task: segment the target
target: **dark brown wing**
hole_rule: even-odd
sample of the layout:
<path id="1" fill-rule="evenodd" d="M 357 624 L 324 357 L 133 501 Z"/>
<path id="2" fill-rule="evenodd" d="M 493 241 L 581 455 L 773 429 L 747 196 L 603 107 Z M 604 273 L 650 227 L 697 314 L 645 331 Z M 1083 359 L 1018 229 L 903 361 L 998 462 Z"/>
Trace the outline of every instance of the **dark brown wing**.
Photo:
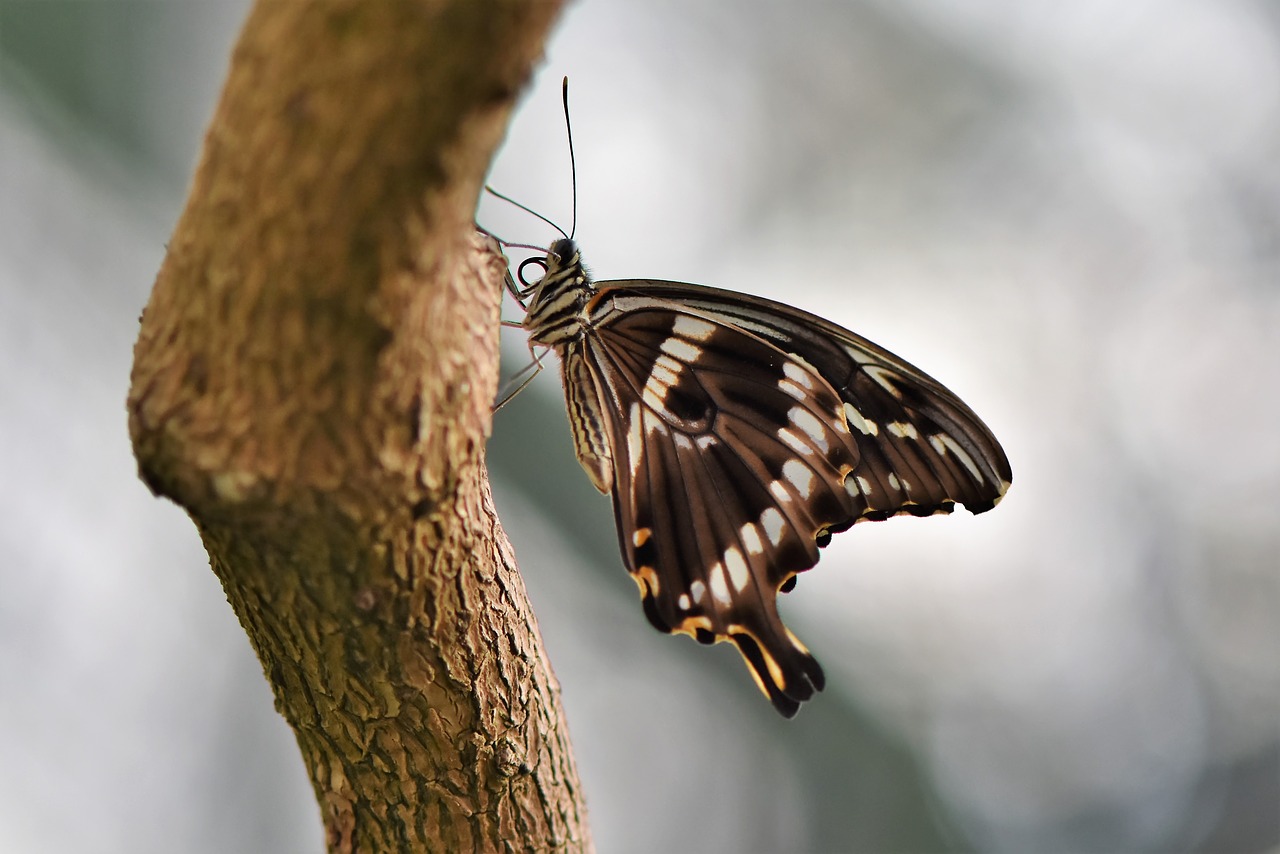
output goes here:
<path id="1" fill-rule="evenodd" d="M 818 560 L 818 548 L 857 521 L 951 512 L 957 502 L 978 514 L 997 504 L 1012 480 L 1008 459 L 988 428 L 958 397 L 920 370 L 858 335 L 798 309 L 742 294 L 679 283 L 640 280 L 601 282 L 590 303 L 585 335 L 559 345 L 579 458 L 598 487 L 611 492 L 624 559 L 642 594 L 645 615 L 661 631 L 689 634 L 704 643 L 732 640 L 772 704 L 787 717 L 824 685 L 821 667 L 778 617 L 776 596 Z"/>
<path id="2" fill-rule="evenodd" d="M 859 448 L 859 460 L 851 479 L 857 490 L 855 521 L 876 520 L 899 514 L 926 515 L 951 512 L 958 502 L 974 513 L 983 513 L 1000 501 L 1012 481 L 1011 467 L 1001 445 L 980 418 L 950 390 L 906 361 L 862 337 L 814 315 L 783 304 L 738 293 L 681 283 L 646 280 L 617 280 L 597 283 L 617 311 L 624 313 L 652 304 L 679 304 L 681 310 L 718 324 L 737 328 L 762 339 L 810 367 L 838 393 L 844 403 L 844 413 Z"/>
<path id="3" fill-rule="evenodd" d="M 813 370 L 757 336 L 664 306 L 650 306 L 608 316 L 591 334 L 563 352 L 566 359 L 582 361 L 598 392 L 599 412 L 612 446 L 612 492 L 620 539 L 627 567 L 639 586 L 647 618 L 661 631 L 686 633 L 703 642 L 734 641 L 763 691 L 782 714 L 789 716 L 824 683 L 821 667 L 778 617 L 777 592 L 798 573 L 814 565 L 830 531 L 848 528 L 857 514 L 857 492 L 850 493 L 848 477 L 858 464 L 858 445 L 845 420 L 842 400 Z M 584 377 L 582 368 L 566 366 L 566 376 Z"/>

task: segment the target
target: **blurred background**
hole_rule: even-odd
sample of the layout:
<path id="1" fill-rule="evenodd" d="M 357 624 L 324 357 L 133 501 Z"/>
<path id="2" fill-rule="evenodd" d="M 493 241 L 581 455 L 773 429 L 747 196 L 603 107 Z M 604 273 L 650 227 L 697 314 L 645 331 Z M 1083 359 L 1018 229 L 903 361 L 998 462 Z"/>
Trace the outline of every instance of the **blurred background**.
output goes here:
<path id="1" fill-rule="evenodd" d="M 837 538 L 783 606 L 786 620 L 826 667 L 829 688 L 789 723 L 776 717 L 731 649 L 660 636 L 648 627 L 618 554 L 609 501 L 595 494 L 573 458 L 558 380 L 549 372 L 498 416 L 490 452 L 494 488 L 562 688 L 599 851 L 1278 852 L 1280 839 L 1280 14 L 1270 1 L 1025 4 L 1014 0 L 817 2 L 598 0 L 570 7 L 492 169 L 494 186 L 569 227 L 572 205 L 558 85 L 570 75 L 578 174 L 577 235 L 597 276 L 675 278 L 779 298 L 828 317 L 903 355 L 960 393 L 1001 438 L 1016 471 L 1012 491 L 995 513 L 863 525 Z M 0 837 L 10 852 L 320 852 L 320 822 L 296 747 L 187 518 L 136 481 L 123 410 L 137 320 L 181 205 L 246 3 L 2 1 L 0 5 L 0 775 Z M 545 244 L 554 231 L 508 205 L 484 199 L 479 221 L 509 241 Z M 511 372 L 528 358 L 516 334 L 505 341 Z"/>

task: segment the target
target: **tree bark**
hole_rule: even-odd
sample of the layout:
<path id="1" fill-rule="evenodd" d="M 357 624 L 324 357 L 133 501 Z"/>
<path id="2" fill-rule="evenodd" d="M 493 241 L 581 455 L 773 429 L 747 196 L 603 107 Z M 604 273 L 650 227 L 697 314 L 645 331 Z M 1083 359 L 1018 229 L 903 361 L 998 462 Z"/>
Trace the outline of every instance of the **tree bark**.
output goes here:
<path id="1" fill-rule="evenodd" d="M 498 315 L 505 262 L 495 244 L 475 232 L 473 217 L 485 170 L 561 4 L 503 0 L 327 0 L 319 3 L 259 2 L 242 31 L 189 195 L 142 319 L 129 396 L 130 430 L 143 479 L 189 512 L 297 740 L 319 801 L 331 851 L 590 850 L 585 812 L 558 693 L 508 544 L 496 517 L 482 460 L 496 384 Z"/>

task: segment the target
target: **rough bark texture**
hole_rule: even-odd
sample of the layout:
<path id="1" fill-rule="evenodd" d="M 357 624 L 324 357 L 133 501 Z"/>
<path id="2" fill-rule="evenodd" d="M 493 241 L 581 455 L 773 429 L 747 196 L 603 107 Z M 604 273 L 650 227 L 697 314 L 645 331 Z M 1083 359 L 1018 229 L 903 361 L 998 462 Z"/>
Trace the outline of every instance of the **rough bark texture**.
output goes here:
<path id="1" fill-rule="evenodd" d="M 484 173 L 560 3 L 462 0 L 326 0 L 320 3 L 260 2 L 245 25 L 187 202 L 143 317 L 129 398 L 130 430 L 142 474 L 152 489 L 187 508 L 298 741 L 317 794 L 331 851 L 588 850 L 585 813 L 557 692 L 509 547 L 495 517 L 482 458 L 496 381 L 498 310 L 504 262 L 495 245 L 475 233 L 471 220 Z"/>

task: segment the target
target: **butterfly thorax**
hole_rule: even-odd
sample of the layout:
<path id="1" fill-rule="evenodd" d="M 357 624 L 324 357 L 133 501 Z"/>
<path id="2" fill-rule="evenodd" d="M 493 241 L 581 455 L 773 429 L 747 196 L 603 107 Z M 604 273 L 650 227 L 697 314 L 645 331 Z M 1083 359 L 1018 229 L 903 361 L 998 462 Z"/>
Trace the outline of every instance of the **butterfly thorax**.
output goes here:
<path id="1" fill-rule="evenodd" d="M 546 257 L 546 272 L 536 285 L 530 300 L 523 325 L 535 343 L 559 347 L 583 337 L 589 330 L 588 304 L 595 292 L 589 275 L 583 266 L 577 244 L 571 239 L 561 239 L 552 244 Z"/>

